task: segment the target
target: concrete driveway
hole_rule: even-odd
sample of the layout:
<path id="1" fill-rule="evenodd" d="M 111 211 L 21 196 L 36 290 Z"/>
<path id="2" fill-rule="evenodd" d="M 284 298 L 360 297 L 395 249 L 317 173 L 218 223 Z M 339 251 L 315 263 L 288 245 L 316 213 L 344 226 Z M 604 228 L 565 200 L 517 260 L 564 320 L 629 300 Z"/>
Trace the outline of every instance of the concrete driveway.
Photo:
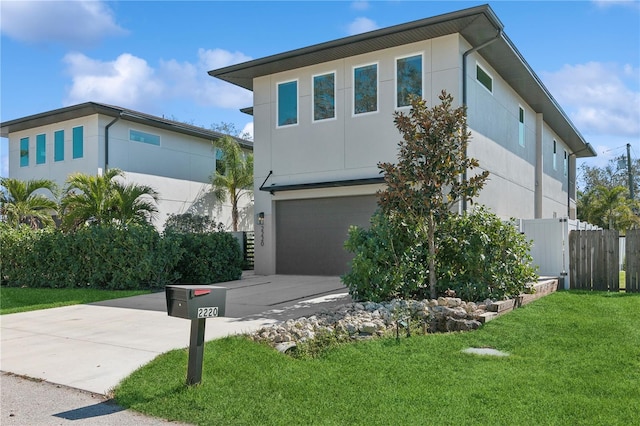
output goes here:
<path id="1" fill-rule="evenodd" d="M 173 349 L 188 347 L 191 321 L 167 316 L 164 291 L 163 292 L 84 305 L 79 305 L 0 316 L 1 337 L 0 367 L 2 371 L 31 377 L 100 394 L 106 394 L 124 378 L 160 354 Z M 347 290 L 336 277 L 284 276 L 260 276 L 248 274 L 241 280 L 217 284 L 227 288 L 226 317 L 207 319 L 206 340 L 247 332 L 287 319 L 308 316 L 323 309 L 350 302 Z"/>

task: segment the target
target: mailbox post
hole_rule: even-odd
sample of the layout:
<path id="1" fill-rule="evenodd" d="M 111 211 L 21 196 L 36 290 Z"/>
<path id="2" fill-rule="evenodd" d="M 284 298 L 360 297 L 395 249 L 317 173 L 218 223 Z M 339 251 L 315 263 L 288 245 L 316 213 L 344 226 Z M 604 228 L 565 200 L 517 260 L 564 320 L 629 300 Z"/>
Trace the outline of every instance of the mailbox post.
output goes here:
<path id="1" fill-rule="evenodd" d="M 201 383 L 203 359 L 206 318 L 224 316 L 226 301 L 226 288 L 209 285 L 168 285 L 165 289 L 168 315 L 191 320 L 190 342 L 187 375 L 187 386 Z"/>

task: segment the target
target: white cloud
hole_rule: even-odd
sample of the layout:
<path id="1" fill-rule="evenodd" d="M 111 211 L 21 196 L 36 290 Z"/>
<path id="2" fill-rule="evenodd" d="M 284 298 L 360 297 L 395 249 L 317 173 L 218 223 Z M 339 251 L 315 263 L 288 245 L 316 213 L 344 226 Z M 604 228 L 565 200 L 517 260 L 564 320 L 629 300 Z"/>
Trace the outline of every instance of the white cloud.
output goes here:
<path id="1" fill-rule="evenodd" d="M 370 19 L 363 17 L 359 17 L 352 21 L 349 25 L 348 23 L 347 31 L 349 35 L 353 35 L 362 33 L 372 31 L 379 28 L 379 27 L 375 22 Z"/>
<path id="2" fill-rule="evenodd" d="M 544 82 L 554 96 L 567 112 L 580 131 L 586 134 L 636 137 L 640 136 L 640 92 L 637 85 L 637 76 L 639 71 L 628 65 L 621 66 L 616 64 L 590 62 L 585 64 L 571 65 L 566 65 L 557 72 L 543 73 Z"/>
<path id="3" fill-rule="evenodd" d="M 165 86 L 163 82 L 155 76 L 155 71 L 142 59 L 127 53 L 122 54 L 113 61 L 103 61 L 92 59 L 80 53 L 70 53 L 65 56 L 64 61 L 68 66 L 68 71 L 72 77 L 72 85 L 69 90 L 65 101 L 67 105 L 90 101 L 102 102 L 132 108 L 139 108 L 146 105 L 152 105 L 154 101 L 162 96 Z"/>
<path id="4" fill-rule="evenodd" d="M 0 27 L 3 34 L 20 41 L 31 43 L 61 43 L 75 48 L 94 44 L 105 37 L 123 35 L 128 33 L 116 23 L 112 10 L 101 1 L 81 1 L 0 1 Z"/>
<path id="5" fill-rule="evenodd" d="M 640 3 L 636 0 L 592 0 L 592 2 L 601 8 L 605 8 L 619 6 L 628 7 L 638 9 L 640 9 Z"/>
<path id="6" fill-rule="evenodd" d="M 156 69 L 145 60 L 127 53 L 122 54 L 112 61 L 103 61 L 90 58 L 80 53 L 70 53 L 63 58 L 72 81 L 65 100 L 67 105 L 91 101 L 113 104 L 118 106 L 152 112 L 158 110 L 158 104 L 164 101 L 185 100 L 204 106 L 210 106 L 237 109 L 251 105 L 253 95 L 248 91 L 213 78 L 206 73 L 210 70 L 251 59 L 240 52 L 230 52 L 219 49 L 209 50 L 199 49 L 197 59 L 193 62 L 180 62 L 174 59 L 161 61 Z"/>
<path id="7" fill-rule="evenodd" d="M 242 135 L 247 135 L 247 139 L 252 140 L 254 139 L 254 123 L 252 122 L 248 122 L 243 128 L 240 133 Z"/>

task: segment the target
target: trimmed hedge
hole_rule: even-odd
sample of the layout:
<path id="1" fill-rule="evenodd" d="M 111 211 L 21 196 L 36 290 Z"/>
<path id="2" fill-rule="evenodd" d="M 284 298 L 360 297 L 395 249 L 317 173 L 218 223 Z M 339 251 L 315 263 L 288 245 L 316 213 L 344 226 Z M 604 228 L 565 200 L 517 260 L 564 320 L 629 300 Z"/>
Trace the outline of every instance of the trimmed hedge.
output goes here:
<path id="1" fill-rule="evenodd" d="M 170 234 L 162 236 L 151 226 L 131 226 L 124 228 L 109 226 L 90 226 L 71 233 L 64 233 L 58 230 L 31 230 L 25 227 L 16 230 L 0 223 L 0 278 L 3 285 L 35 287 L 89 287 L 105 289 L 129 289 L 160 288 L 167 284 L 179 282 L 209 283 L 241 278 L 242 257 L 238 243 L 231 235 L 224 233 L 215 233 L 200 235 L 186 234 L 182 235 Z M 195 276 L 192 271 L 199 271 Z"/>

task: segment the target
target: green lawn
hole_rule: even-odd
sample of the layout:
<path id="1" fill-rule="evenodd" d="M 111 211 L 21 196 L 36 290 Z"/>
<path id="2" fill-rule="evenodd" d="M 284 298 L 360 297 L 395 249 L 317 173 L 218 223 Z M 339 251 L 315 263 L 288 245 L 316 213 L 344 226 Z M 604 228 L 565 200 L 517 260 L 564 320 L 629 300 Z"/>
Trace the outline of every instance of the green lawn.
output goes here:
<path id="1" fill-rule="evenodd" d="M 450 425 L 628 425 L 640 423 L 640 295 L 559 292 L 542 299 L 488 323 L 476 332 L 409 337 L 397 341 L 391 338 L 333 348 L 321 358 L 310 360 L 293 359 L 242 337 L 234 337 L 206 343 L 202 385 L 185 387 L 187 350 L 176 350 L 160 356 L 123 381 L 114 391 L 116 400 L 121 405 L 155 416 L 203 425 L 397 425 L 419 424 Z M 469 347 L 492 347 L 512 354 L 501 358 L 463 354 L 462 350 Z"/>
<path id="2" fill-rule="evenodd" d="M 42 288 L 26 288 L 2 287 L 0 290 L 0 314 L 8 314 L 43 309 L 80 304 L 150 293 L 148 290 L 111 290 L 89 289 L 64 289 Z"/>

